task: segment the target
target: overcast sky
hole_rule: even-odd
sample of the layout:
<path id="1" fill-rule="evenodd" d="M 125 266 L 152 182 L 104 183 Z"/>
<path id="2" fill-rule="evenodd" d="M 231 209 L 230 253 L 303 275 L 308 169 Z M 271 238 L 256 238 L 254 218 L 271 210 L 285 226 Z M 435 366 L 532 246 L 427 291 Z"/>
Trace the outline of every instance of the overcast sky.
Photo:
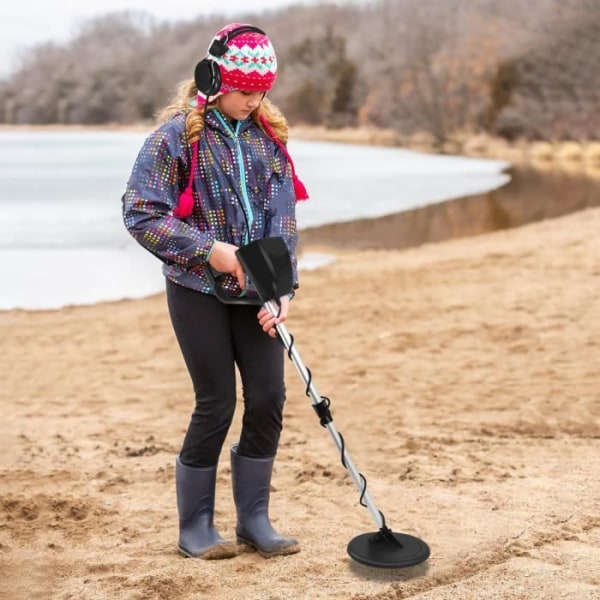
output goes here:
<path id="1" fill-rule="evenodd" d="M 4 77 L 18 66 L 18 58 L 24 49 L 49 40 L 63 42 L 67 41 L 76 33 L 78 25 L 89 18 L 114 11 L 129 10 L 143 11 L 155 16 L 158 20 L 185 21 L 192 20 L 200 16 L 215 14 L 221 14 L 233 19 L 238 14 L 280 8 L 293 4 L 317 4 L 321 0 L 11 0 L 4 0 L 0 8 L 0 77 Z"/>

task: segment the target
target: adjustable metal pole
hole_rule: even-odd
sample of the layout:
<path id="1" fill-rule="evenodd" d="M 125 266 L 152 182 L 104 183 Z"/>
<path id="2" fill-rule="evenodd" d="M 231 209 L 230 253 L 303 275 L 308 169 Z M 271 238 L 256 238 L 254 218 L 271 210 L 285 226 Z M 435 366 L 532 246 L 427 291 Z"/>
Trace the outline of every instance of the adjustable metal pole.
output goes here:
<path id="1" fill-rule="evenodd" d="M 362 499 L 369 510 L 376 524 L 380 528 L 384 525 L 381 514 L 375 505 L 369 493 L 365 488 L 365 482 L 347 451 L 340 435 L 332 422 L 329 422 L 324 425 L 328 430 L 338 449 L 342 457 L 342 461 L 350 474 L 357 488 L 361 494 Z M 311 398 L 314 406 L 318 405 L 322 402 L 322 398 L 317 389 L 309 373 L 300 356 L 295 344 L 286 328 L 284 324 L 276 324 L 276 330 L 286 349 L 290 358 L 307 387 L 306 389 Z M 279 311 L 277 305 L 272 301 L 267 301 L 264 306 L 273 316 L 277 316 Z"/>

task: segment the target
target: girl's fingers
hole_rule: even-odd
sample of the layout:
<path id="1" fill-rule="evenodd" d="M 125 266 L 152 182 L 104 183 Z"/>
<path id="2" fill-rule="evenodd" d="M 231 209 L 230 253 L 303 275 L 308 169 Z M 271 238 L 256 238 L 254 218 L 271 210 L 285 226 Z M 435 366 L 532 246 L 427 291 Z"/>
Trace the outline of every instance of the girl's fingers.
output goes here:
<path id="1" fill-rule="evenodd" d="M 238 281 L 238 283 L 241 289 L 245 289 L 245 277 L 244 272 L 240 264 L 239 266 L 239 263 L 236 267 L 234 274 Z"/>
<path id="2" fill-rule="evenodd" d="M 277 332 L 275 326 L 278 324 L 285 322 L 288 310 L 288 302 L 284 302 L 282 298 L 282 304 L 279 316 L 275 317 L 268 309 L 261 308 L 257 314 L 259 324 L 266 333 L 272 337 L 277 337 Z M 287 301 L 287 298 L 284 299 Z"/>

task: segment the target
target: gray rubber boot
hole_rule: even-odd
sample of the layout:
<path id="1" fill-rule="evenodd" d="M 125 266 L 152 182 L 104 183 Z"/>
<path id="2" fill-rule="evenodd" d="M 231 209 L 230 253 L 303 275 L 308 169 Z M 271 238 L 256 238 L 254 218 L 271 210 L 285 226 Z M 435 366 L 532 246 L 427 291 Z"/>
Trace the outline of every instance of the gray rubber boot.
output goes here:
<path id="1" fill-rule="evenodd" d="M 206 468 L 194 468 L 183 465 L 177 455 L 176 462 L 176 484 L 177 504 L 179 516 L 179 536 L 178 549 L 184 556 L 208 559 L 218 559 L 229 558 L 237 555 L 237 546 L 234 542 L 224 540 L 218 533 L 213 524 L 215 487 L 216 483 L 216 467 Z"/>
<path id="2" fill-rule="evenodd" d="M 236 533 L 238 542 L 248 545 L 254 548 L 264 557 L 292 554 L 301 551 L 297 539 L 284 537 L 274 530 L 269 520 L 268 511 L 270 492 L 270 487 L 274 457 L 260 458 L 253 458 L 242 456 L 237 453 L 237 444 L 231 447 L 231 461 L 233 493 L 237 511 L 237 520 Z"/>

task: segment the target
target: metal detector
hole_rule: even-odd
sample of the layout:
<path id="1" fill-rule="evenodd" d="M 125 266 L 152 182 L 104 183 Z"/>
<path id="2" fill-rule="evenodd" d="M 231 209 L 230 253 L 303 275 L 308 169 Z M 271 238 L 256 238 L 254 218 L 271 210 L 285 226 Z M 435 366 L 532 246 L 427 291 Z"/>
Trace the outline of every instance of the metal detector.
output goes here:
<path id="1" fill-rule="evenodd" d="M 383 514 L 375 505 L 368 491 L 365 477 L 358 471 L 347 450 L 342 436 L 333 424 L 329 398 L 320 395 L 313 382 L 311 372 L 303 363 L 291 335 L 283 324 L 277 324 L 276 329 L 278 335 L 306 386 L 306 395 L 312 398 L 312 404 L 322 426 L 327 428 L 341 455 L 341 462 L 352 478 L 360 494 L 360 504 L 368 509 L 380 531 L 355 536 L 348 544 L 347 551 L 352 559 L 367 566 L 382 568 L 403 568 L 423 563 L 430 555 L 430 549 L 424 541 L 411 535 L 393 532 L 387 525 Z M 257 290 L 259 300 L 274 317 L 279 314 L 280 297 L 289 294 L 293 288 L 293 275 L 290 254 L 282 237 L 260 239 L 238 249 L 236 254 L 245 272 Z M 222 302 L 256 304 L 256 300 L 227 297 L 218 287 L 211 273 L 211 278 L 217 296 Z"/>

